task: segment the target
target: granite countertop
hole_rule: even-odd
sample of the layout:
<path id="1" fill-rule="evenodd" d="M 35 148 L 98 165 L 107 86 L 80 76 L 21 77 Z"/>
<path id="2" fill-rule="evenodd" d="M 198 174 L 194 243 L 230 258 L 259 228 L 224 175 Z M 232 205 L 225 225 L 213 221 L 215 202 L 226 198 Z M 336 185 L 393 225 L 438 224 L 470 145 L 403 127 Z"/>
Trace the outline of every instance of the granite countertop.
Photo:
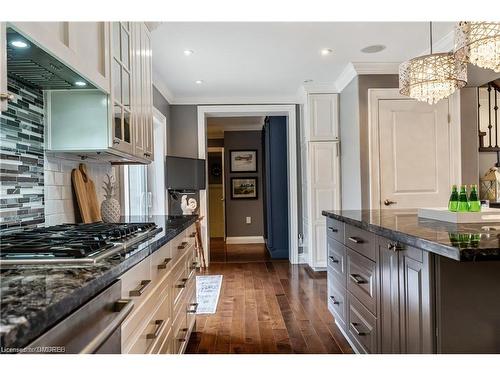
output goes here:
<path id="1" fill-rule="evenodd" d="M 416 210 L 338 210 L 336 211 L 322 211 L 323 215 L 369 231 L 381 236 L 443 256 L 459 261 L 477 261 L 500 260 L 500 223 L 474 224 L 455 224 L 429 219 L 419 218 Z"/>
<path id="2" fill-rule="evenodd" d="M 63 265 L 11 266 L 0 269 L 0 347 L 21 348 L 25 346 L 34 339 L 95 296 L 116 280 L 119 276 L 157 250 L 196 221 L 197 216 L 181 216 L 123 217 L 121 222 L 154 222 L 164 230 L 148 241 L 138 244 L 135 249 L 125 255 L 117 254 L 92 265 Z"/>

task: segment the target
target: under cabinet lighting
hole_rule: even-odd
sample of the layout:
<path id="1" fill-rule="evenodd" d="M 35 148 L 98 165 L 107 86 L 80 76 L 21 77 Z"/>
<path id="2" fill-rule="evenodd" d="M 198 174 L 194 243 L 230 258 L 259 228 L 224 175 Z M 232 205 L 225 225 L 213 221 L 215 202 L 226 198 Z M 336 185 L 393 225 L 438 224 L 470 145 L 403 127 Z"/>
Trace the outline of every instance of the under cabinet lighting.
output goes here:
<path id="1" fill-rule="evenodd" d="M 26 48 L 30 45 L 24 41 L 20 40 L 15 40 L 10 43 L 13 47 L 20 48 Z"/>
<path id="2" fill-rule="evenodd" d="M 83 87 L 87 85 L 86 82 L 82 81 L 76 81 L 75 84 L 77 86 Z"/>

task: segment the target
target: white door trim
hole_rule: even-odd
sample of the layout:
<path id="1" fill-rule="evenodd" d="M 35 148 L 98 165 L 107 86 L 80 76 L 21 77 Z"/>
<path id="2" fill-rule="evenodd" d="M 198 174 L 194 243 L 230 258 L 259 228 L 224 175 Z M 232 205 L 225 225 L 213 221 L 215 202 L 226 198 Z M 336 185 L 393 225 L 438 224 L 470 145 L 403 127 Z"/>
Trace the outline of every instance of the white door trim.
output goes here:
<path id="1" fill-rule="evenodd" d="M 289 227 L 289 238 L 290 254 L 289 259 L 292 264 L 296 264 L 299 262 L 298 251 L 298 220 L 297 215 L 298 209 L 297 174 L 297 163 L 296 146 L 297 142 L 296 125 L 296 110 L 295 105 L 225 105 L 217 106 L 198 106 L 198 158 L 207 159 L 207 126 L 206 121 L 207 117 L 232 117 L 255 116 L 287 116 L 288 160 Z M 200 215 L 206 218 L 202 222 L 202 237 L 205 254 L 205 258 L 209 263 L 209 236 L 207 214 L 208 210 L 207 193 L 205 189 L 200 192 Z M 208 179 L 208 170 L 206 175 Z"/>
<path id="2" fill-rule="evenodd" d="M 380 170 L 379 159 L 380 155 L 379 134 L 379 120 L 378 100 L 413 100 L 400 94 L 397 88 L 390 89 L 368 89 L 369 100 L 368 104 L 369 150 L 369 175 L 370 187 L 369 208 L 374 209 L 381 209 L 380 194 Z M 450 164 L 451 168 L 450 173 L 450 182 L 459 184 L 461 180 L 461 167 L 460 162 L 461 158 L 460 135 L 460 118 L 459 93 L 456 93 L 448 99 L 449 106 L 450 136 Z"/>

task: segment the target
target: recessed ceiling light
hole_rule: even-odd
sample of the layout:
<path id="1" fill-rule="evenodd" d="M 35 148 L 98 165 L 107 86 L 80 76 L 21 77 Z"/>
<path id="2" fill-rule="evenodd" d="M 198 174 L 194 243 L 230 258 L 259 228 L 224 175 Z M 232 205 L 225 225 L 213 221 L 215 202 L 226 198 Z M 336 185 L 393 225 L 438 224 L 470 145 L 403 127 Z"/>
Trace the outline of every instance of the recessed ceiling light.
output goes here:
<path id="1" fill-rule="evenodd" d="M 378 44 L 379 45 L 372 45 L 365 47 L 362 50 L 361 48 L 361 52 L 366 53 L 377 53 L 387 48 L 385 47 L 387 46 Z"/>
<path id="2" fill-rule="evenodd" d="M 195 83 L 199 85 L 203 84 L 205 82 L 202 80 L 196 80 Z"/>
<path id="3" fill-rule="evenodd" d="M 82 81 L 76 81 L 75 84 L 77 86 L 83 87 L 87 85 L 86 82 Z"/>
<path id="4" fill-rule="evenodd" d="M 27 48 L 29 45 L 25 41 L 21 40 L 15 40 L 10 43 L 10 44 L 15 47 L 18 48 Z"/>
<path id="5" fill-rule="evenodd" d="M 310 83 L 314 81 L 311 79 L 307 79 L 302 82 L 304 83 Z"/>
<path id="6" fill-rule="evenodd" d="M 327 48 L 322 48 L 320 52 L 322 56 L 326 56 L 329 55 L 333 53 L 333 49 Z"/>
<path id="7" fill-rule="evenodd" d="M 195 53 L 193 52 L 195 51 L 187 49 L 185 50 L 184 51 L 184 55 L 186 56 L 190 56 Z"/>

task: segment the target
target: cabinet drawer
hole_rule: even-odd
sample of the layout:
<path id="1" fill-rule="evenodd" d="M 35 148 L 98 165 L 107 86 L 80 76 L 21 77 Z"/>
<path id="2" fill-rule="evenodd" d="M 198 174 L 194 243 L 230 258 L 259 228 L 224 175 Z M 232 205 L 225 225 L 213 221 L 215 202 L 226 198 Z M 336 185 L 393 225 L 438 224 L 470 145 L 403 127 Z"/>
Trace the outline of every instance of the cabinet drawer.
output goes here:
<path id="1" fill-rule="evenodd" d="M 355 296 L 374 314 L 376 314 L 377 287 L 376 272 L 376 263 L 362 256 L 350 249 L 348 249 L 347 256 L 347 290 L 349 291 Z"/>
<path id="2" fill-rule="evenodd" d="M 155 284 L 152 288 L 152 292 L 137 309 L 133 310 L 132 314 L 121 324 L 122 348 L 128 348 L 132 345 L 131 343 L 141 330 L 141 326 L 145 320 L 149 319 L 152 314 L 163 299 L 168 296 L 170 307 L 170 281 L 169 277 L 166 277 L 161 280 L 157 280 Z M 169 310 L 169 317 L 171 314 Z"/>
<path id="3" fill-rule="evenodd" d="M 170 299 L 168 295 L 166 295 L 157 309 L 151 317 L 128 351 L 129 354 L 140 354 L 153 353 L 159 350 L 159 341 L 168 333 L 171 324 L 170 315 Z"/>
<path id="4" fill-rule="evenodd" d="M 346 284 L 346 261 L 347 263 L 346 254 L 346 247 L 340 243 L 328 237 L 327 243 L 328 253 L 327 261 L 328 269 L 341 283 L 345 288 Z"/>
<path id="5" fill-rule="evenodd" d="M 179 354 L 184 351 L 187 344 L 188 339 L 187 335 L 188 333 L 188 329 L 186 323 L 186 315 L 184 311 L 180 311 L 176 317 L 173 323 L 172 328 L 172 348 L 174 354 Z"/>
<path id="6" fill-rule="evenodd" d="M 376 240 L 376 236 L 369 232 L 359 228 L 346 224 L 345 227 L 345 244 L 352 249 L 356 250 L 356 251 L 370 259 L 376 261 L 376 251 L 377 247 Z"/>
<path id="7" fill-rule="evenodd" d="M 331 313 L 333 314 L 336 321 L 341 327 L 345 329 L 346 325 L 347 307 L 347 301 L 346 290 L 342 286 L 338 286 L 334 281 L 329 279 L 328 282 L 328 307 Z"/>
<path id="8" fill-rule="evenodd" d="M 359 351 L 363 353 L 377 353 L 377 341 L 376 318 L 349 292 L 348 297 L 349 308 L 348 309 L 348 333 L 353 342 L 355 343 Z"/>
<path id="9" fill-rule="evenodd" d="M 174 354 L 173 347 L 173 341 L 172 337 L 173 335 L 173 331 L 172 327 L 169 331 L 168 335 L 166 336 L 158 353 L 159 354 Z"/>
<path id="10" fill-rule="evenodd" d="M 334 219 L 327 217 L 327 229 L 326 227 L 328 237 L 336 240 L 342 243 L 344 243 L 344 223 Z"/>
<path id="11" fill-rule="evenodd" d="M 151 255 L 151 279 L 154 281 L 159 280 L 167 274 L 170 270 L 172 266 L 172 261 L 171 248 L 170 243 L 167 243 L 158 250 Z"/>
<path id="12" fill-rule="evenodd" d="M 122 298 L 130 298 L 134 300 L 135 308 L 138 308 L 152 291 L 154 284 L 151 277 L 151 267 L 150 262 L 151 256 L 146 258 L 121 276 L 122 284 Z"/>

